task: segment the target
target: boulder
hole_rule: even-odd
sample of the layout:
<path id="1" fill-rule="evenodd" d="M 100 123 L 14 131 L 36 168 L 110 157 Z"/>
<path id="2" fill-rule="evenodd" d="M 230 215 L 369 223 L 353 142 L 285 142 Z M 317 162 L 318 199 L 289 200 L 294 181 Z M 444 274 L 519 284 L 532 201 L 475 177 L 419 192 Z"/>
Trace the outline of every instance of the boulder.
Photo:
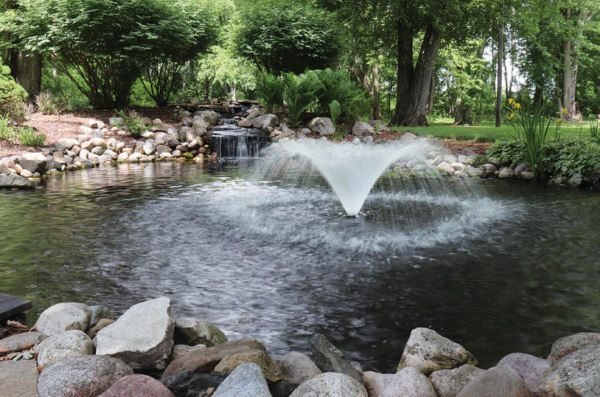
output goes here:
<path id="1" fill-rule="evenodd" d="M 220 373 L 216 372 L 197 374 L 191 371 L 185 371 L 176 375 L 159 380 L 177 397 L 197 396 L 210 388 L 217 388 L 229 375 L 229 373 Z"/>
<path id="2" fill-rule="evenodd" d="M 0 362 L 0 395 L 8 397 L 40 397 L 37 390 L 38 376 L 39 374 L 34 360 L 27 360 L 13 361 L 6 361 Z"/>
<path id="3" fill-rule="evenodd" d="M 109 389 L 99 396 L 102 397 L 174 397 L 173 393 L 165 386 L 160 382 L 147 375 L 129 375 L 120 379 Z"/>
<path id="4" fill-rule="evenodd" d="M 495 172 L 498 171 L 496 166 L 492 164 L 484 164 L 483 166 L 485 169 L 486 173 L 493 175 L 494 175 Z"/>
<path id="5" fill-rule="evenodd" d="M 248 363 L 254 363 L 259 366 L 265 379 L 272 383 L 274 383 L 283 380 L 282 372 L 278 364 L 269 356 L 264 351 L 258 350 L 251 350 L 227 356 L 223 358 L 219 364 L 215 367 L 214 371 L 219 372 L 232 372 L 241 365 Z"/>
<path id="6" fill-rule="evenodd" d="M 472 150 L 469 148 L 464 148 L 461 152 L 462 155 L 467 156 L 467 157 L 476 155 L 476 153 Z"/>
<path id="7" fill-rule="evenodd" d="M 578 173 L 574 173 L 571 178 L 567 181 L 567 185 L 573 187 L 578 187 L 582 185 L 583 181 L 582 176 Z"/>
<path id="8" fill-rule="evenodd" d="M 193 114 L 194 117 L 200 117 L 204 119 L 208 124 L 213 126 L 217 124 L 218 120 L 218 114 L 214 111 L 198 111 Z"/>
<path id="9" fill-rule="evenodd" d="M 92 340 L 83 332 L 79 330 L 70 330 L 54 335 L 46 339 L 36 347 L 38 365 L 44 367 L 49 364 L 56 361 L 67 358 L 77 357 L 94 354 L 94 346 Z"/>
<path id="10" fill-rule="evenodd" d="M 558 397 L 595 396 L 600 394 L 600 345 L 596 344 L 591 344 L 567 355 L 553 362 L 549 369 L 546 371 L 538 381 L 534 390 L 536 397 Z"/>
<path id="11" fill-rule="evenodd" d="M 486 173 L 486 171 L 482 169 L 478 168 L 471 168 L 467 170 L 468 175 L 472 177 L 483 177 Z"/>
<path id="12" fill-rule="evenodd" d="M 490 397 L 534 397 L 534 395 L 525 382 L 515 371 L 507 367 L 494 367 L 477 376 L 459 393 L 457 397 L 479 397 L 483 396 Z"/>
<path id="13" fill-rule="evenodd" d="M 389 384 L 380 396 L 381 397 L 437 397 L 436 393 L 431 383 L 423 373 L 418 369 L 414 367 L 406 367 L 395 374 Z"/>
<path id="14" fill-rule="evenodd" d="M 323 334 L 315 334 L 310 340 L 311 350 L 315 363 L 320 370 L 324 372 L 335 372 L 344 374 L 350 376 L 360 382 L 362 382 L 363 378 L 362 371 L 357 370 L 350 361 L 346 359 L 344 353 L 331 344 Z"/>
<path id="15" fill-rule="evenodd" d="M 367 392 L 362 383 L 351 377 L 340 373 L 323 373 L 303 383 L 292 393 L 290 397 L 368 397 Z"/>
<path id="16" fill-rule="evenodd" d="M 367 123 L 361 121 L 357 121 L 354 125 L 352 129 L 352 134 L 356 136 L 363 137 L 361 136 L 373 135 L 375 132 L 374 128 Z"/>
<path id="17" fill-rule="evenodd" d="M 22 169 L 20 173 L 21 176 L 26 178 L 30 178 L 33 177 L 33 174 L 29 171 L 25 169 Z"/>
<path id="18" fill-rule="evenodd" d="M 156 154 L 160 156 L 161 155 L 165 153 L 172 153 L 172 149 L 168 146 L 164 145 L 159 145 L 156 149 Z"/>
<path id="19" fill-rule="evenodd" d="M 113 319 L 101 319 L 96 325 L 88 330 L 87 334 L 90 338 L 94 339 L 99 331 L 105 328 L 115 322 L 115 320 Z"/>
<path id="20" fill-rule="evenodd" d="M 600 333 L 580 333 L 561 338 L 553 343 L 551 353 L 547 359 L 552 362 L 556 361 L 567 355 L 587 346 L 600 344 Z"/>
<path id="21" fill-rule="evenodd" d="M 102 138 L 95 137 L 90 140 L 92 147 L 100 147 L 103 149 L 107 149 L 108 147 L 108 146 L 105 140 Z"/>
<path id="22" fill-rule="evenodd" d="M 184 355 L 193 350 L 204 349 L 207 347 L 204 345 L 191 346 L 185 345 L 175 344 L 172 349 L 170 354 L 169 361 L 171 362 Z"/>
<path id="23" fill-rule="evenodd" d="M 134 305 L 129 309 L 114 323 L 99 331 L 96 337 L 97 343 L 96 355 L 108 355 L 122 360 L 136 370 L 147 369 L 164 369 L 167 363 L 173 343 L 174 323 L 171 311 L 171 300 L 165 297 L 156 299 Z"/>
<path id="24" fill-rule="evenodd" d="M 442 370 L 434 372 L 429 376 L 429 379 L 433 385 L 439 397 L 456 397 L 464 388 L 468 384 L 474 379 L 486 371 L 468 364 L 467 364 L 452 370 Z"/>
<path id="25" fill-rule="evenodd" d="M 57 143 L 61 143 L 66 150 L 71 150 L 72 148 L 76 143 L 77 142 L 72 139 L 68 138 L 60 138 Z"/>
<path id="26" fill-rule="evenodd" d="M 425 328 L 417 328 L 412 331 L 408 341 L 403 352 L 398 368 L 400 370 L 408 366 L 416 367 L 427 376 L 436 370 L 456 368 L 464 364 L 476 365 L 477 361 L 475 357 L 462 346 L 440 335 L 435 331 Z"/>
<path id="27" fill-rule="evenodd" d="M 301 384 L 310 379 L 322 373 L 322 372 L 310 358 L 302 353 L 292 352 L 286 355 L 280 360 L 279 364 L 283 376 L 287 381 L 292 383 Z"/>
<path id="28" fill-rule="evenodd" d="M 9 352 L 15 352 L 23 350 L 31 347 L 47 338 L 45 335 L 39 332 L 26 332 L 11 336 L 7 338 L 0 340 L 0 348 L 4 348 Z"/>
<path id="29" fill-rule="evenodd" d="M 226 378 L 224 382 L 219 385 L 216 391 L 212 396 L 215 397 L 272 397 L 266 382 L 258 365 L 251 363 L 247 363 L 239 366 Z"/>
<path id="30" fill-rule="evenodd" d="M 248 113 L 246 117 L 247 120 L 251 120 L 256 118 L 260 116 L 261 114 L 260 109 L 256 108 L 252 108 L 248 110 Z"/>
<path id="31" fill-rule="evenodd" d="M 257 122 L 260 123 L 262 129 L 265 130 L 269 127 L 274 128 L 279 124 L 279 120 L 277 116 L 273 114 L 265 114 L 254 119 L 253 122 Z"/>
<path id="32" fill-rule="evenodd" d="M 335 133 L 335 128 L 331 119 L 326 117 L 318 117 L 311 120 L 308 125 L 308 129 L 313 132 L 323 135 L 331 134 Z M 307 133 L 303 128 L 302 132 L 305 134 Z"/>
<path id="33" fill-rule="evenodd" d="M 42 153 L 36 152 L 38 153 L 24 153 L 23 156 L 26 160 L 35 161 L 44 161 L 46 160 L 46 156 Z"/>
<path id="34" fill-rule="evenodd" d="M 383 394 L 385 389 L 391 382 L 394 377 L 394 374 L 382 374 L 368 371 L 364 373 L 363 380 L 368 393 L 369 397 L 378 397 Z"/>
<path id="35" fill-rule="evenodd" d="M 91 310 L 87 305 L 80 303 L 67 302 L 54 305 L 44 311 L 37 320 L 35 327 L 38 331 L 48 336 L 54 335 L 64 331 L 73 330 L 87 331 L 91 315 Z"/>
<path id="36" fill-rule="evenodd" d="M 249 128 L 253 127 L 253 123 L 252 120 L 244 119 L 238 123 L 239 128 L 240 127 L 245 128 Z"/>
<path id="37" fill-rule="evenodd" d="M 38 379 L 38 392 L 41 397 L 95 397 L 100 395 L 111 387 L 121 378 L 128 375 L 133 375 L 133 370 L 120 360 L 114 358 L 102 356 L 83 356 L 85 357 L 70 358 L 57 361 L 45 367 Z"/>
<path id="38" fill-rule="evenodd" d="M 521 178 L 521 176 L 522 172 L 526 171 L 530 168 L 529 167 L 527 163 L 523 163 L 519 165 L 514 169 L 514 171 L 515 177 L 519 179 Z"/>
<path id="39" fill-rule="evenodd" d="M 0 175 L 0 189 L 14 189 L 31 190 L 35 189 L 35 183 L 27 178 L 20 176 L 15 173 L 9 175 L 3 176 L 5 175 Z"/>
<path id="40" fill-rule="evenodd" d="M 412 141 L 418 137 L 415 134 L 408 132 L 402 135 L 400 139 L 401 142 L 408 142 Z"/>
<path id="41" fill-rule="evenodd" d="M 102 319 L 115 319 L 115 317 L 111 311 L 107 308 L 103 306 L 98 305 L 94 306 L 90 306 L 91 313 L 90 322 L 90 327 L 94 327 Z"/>
<path id="42" fill-rule="evenodd" d="M 534 180 L 535 178 L 535 176 L 533 172 L 529 171 L 523 171 L 521 174 L 521 179 L 524 180 Z"/>
<path id="43" fill-rule="evenodd" d="M 156 148 L 154 141 L 150 140 L 148 140 L 144 143 L 143 147 L 144 153 L 147 155 L 155 154 Z"/>
<path id="44" fill-rule="evenodd" d="M 385 126 L 384 122 L 381 120 L 370 120 L 368 124 L 373 127 L 376 132 L 389 132 L 390 130 L 389 128 Z"/>
<path id="45" fill-rule="evenodd" d="M 252 339 L 239 339 L 241 340 L 230 341 L 220 345 L 204 349 L 197 350 L 193 350 L 188 353 L 183 355 L 170 363 L 163 374 L 163 378 L 175 375 L 184 371 L 192 371 L 197 373 L 210 372 L 218 365 L 221 360 L 227 356 L 251 350 L 260 350 L 266 352 L 266 350 L 260 342 Z"/>
<path id="46" fill-rule="evenodd" d="M 288 138 L 295 138 L 296 136 L 296 131 L 293 130 L 287 127 L 287 125 L 283 125 L 281 131 L 283 135 L 284 136 Z"/>
<path id="47" fill-rule="evenodd" d="M 224 333 L 210 322 L 193 318 L 175 319 L 175 328 L 174 339 L 176 344 L 181 344 L 194 346 L 201 344 L 210 347 L 218 345 L 227 342 L 228 340 Z"/>
<path id="48" fill-rule="evenodd" d="M 537 382 L 543 374 L 550 366 L 551 362 L 547 360 L 527 354 L 521 353 L 512 353 L 501 359 L 497 365 L 497 367 L 509 367 L 519 374 L 525 381 L 529 388 L 533 390 Z"/>
<path id="49" fill-rule="evenodd" d="M 448 164 L 457 163 L 458 161 L 458 157 L 453 154 L 446 154 L 442 156 L 442 161 L 447 162 Z"/>
<path id="50" fill-rule="evenodd" d="M 511 179 L 515 177 L 515 173 L 514 170 L 509 167 L 506 167 L 501 170 L 498 176 L 501 179 Z"/>

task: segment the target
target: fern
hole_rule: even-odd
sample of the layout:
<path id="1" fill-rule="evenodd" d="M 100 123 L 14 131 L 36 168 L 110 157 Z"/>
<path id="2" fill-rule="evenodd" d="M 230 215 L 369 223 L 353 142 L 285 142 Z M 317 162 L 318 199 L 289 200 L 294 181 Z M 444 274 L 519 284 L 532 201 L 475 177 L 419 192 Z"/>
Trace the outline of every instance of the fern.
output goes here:
<path id="1" fill-rule="evenodd" d="M 340 103 L 336 100 L 333 100 L 329 105 L 331 119 L 333 124 L 335 125 L 338 118 L 341 112 L 341 107 Z"/>
<path id="2" fill-rule="evenodd" d="M 315 92 L 321 87 L 315 80 L 309 78 L 304 74 L 297 76 L 292 73 L 283 73 L 283 79 L 285 87 L 284 92 L 284 99 L 288 109 L 288 122 L 294 129 L 300 126 L 302 122 L 301 117 L 314 103 Z"/>
<path id="3" fill-rule="evenodd" d="M 267 113 L 272 113 L 277 108 L 283 106 L 283 100 L 284 82 L 279 78 L 270 74 L 259 73 L 257 76 L 256 85 L 256 96 L 261 99 Z"/>

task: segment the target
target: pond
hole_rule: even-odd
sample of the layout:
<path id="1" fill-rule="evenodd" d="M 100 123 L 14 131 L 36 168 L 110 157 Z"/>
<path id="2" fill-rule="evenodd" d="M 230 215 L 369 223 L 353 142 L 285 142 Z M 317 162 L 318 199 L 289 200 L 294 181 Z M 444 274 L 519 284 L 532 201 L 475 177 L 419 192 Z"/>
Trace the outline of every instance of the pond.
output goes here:
<path id="1" fill-rule="evenodd" d="M 260 340 L 276 359 L 293 350 L 308 353 L 310 336 L 319 331 L 367 369 L 393 373 L 412 328 L 428 326 L 473 352 L 484 369 L 514 351 L 546 356 L 554 339 L 574 333 L 600 330 L 600 196 L 583 190 L 496 181 L 399 184 L 383 177 L 369 197 L 359 218 L 344 217 L 342 207 L 323 181 L 292 187 L 285 182 L 256 181 L 250 165 L 233 165 L 212 169 L 177 163 L 172 164 L 126 164 L 72 173 L 52 179 L 35 192 L 0 192 L 0 291 L 32 300 L 35 307 L 27 314 L 31 325 L 44 309 L 57 302 L 72 301 L 105 305 L 121 315 L 130 305 L 159 296 L 171 297 L 175 317 L 196 317 L 212 321 L 231 339 L 250 337 Z"/>

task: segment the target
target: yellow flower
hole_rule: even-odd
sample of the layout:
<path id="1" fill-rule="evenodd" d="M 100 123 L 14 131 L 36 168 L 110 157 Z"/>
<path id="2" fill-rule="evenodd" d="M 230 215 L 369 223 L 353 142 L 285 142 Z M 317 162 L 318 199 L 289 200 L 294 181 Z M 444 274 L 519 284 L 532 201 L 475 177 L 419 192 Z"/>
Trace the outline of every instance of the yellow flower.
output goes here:
<path id="1" fill-rule="evenodd" d="M 568 114 L 568 110 L 569 109 L 565 108 L 562 110 L 562 114 Z"/>
<path id="2" fill-rule="evenodd" d="M 510 117 L 510 119 L 513 119 L 515 115 L 513 114 L 511 114 Z"/>
<path id="3" fill-rule="evenodd" d="M 557 119 L 556 122 L 556 124 L 558 124 L 562 123 L 562 119 Z"/>
<path id="4" fill-rule="evenodd" d="M 517 103 L 516 102 L 515 107 L 518 109 L 522 109 L 521 104 Z"/>
<path id="5" fill-rule="evenodd" d="M 514 99 L 510 98 L 508 101 L 509 104 L 513 104 L 515 102 Z"/>

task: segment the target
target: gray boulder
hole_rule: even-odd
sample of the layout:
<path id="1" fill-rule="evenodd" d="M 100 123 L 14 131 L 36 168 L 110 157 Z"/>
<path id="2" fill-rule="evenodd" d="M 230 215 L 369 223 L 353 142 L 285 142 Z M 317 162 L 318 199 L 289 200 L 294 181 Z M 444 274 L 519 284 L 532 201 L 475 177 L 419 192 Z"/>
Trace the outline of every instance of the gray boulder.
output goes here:
<path id="1" fill-rule="evenodd" d="M 175 326 L 174 339 L 176 344 L 180 344 L 193 346 L 201 344 L 210 347 L 218 345 L 227 342 L 228 340 L 224 333 L 210 322 L 193 318 L 175 319 Z"/>
<path id="2" fill-rule="evenodd" d="M 272 114 L 265 114 L 254 119 L 253 121 L 260 123 L 262 129 L 265 130 L 270 127 L 275 128 L 279 123 L 278 117 L 276 115 Z"/>
<path id="3" fill-rule="evenodd" d="M 505 167 L 507 168 L 502 169 L 499 174 L 498 177 L 501 179 L 512 179 L 515 177 L 515 173 L 514 170 L 509 167 Z"/>
<path id="4" fill-rule="evenodd" d="M 400 139 L 403 142 L 408 142 L 412 141 L 418 137 L 415 134 L 408 132 L 402 135 Z"/>
<path id="5" fill-rule="evenodd" d="M 472 381 L 459 393 L 457 397 L 480 397 L 484 396 L 489 397 L 534 397 L 534 395 L 525 382 L 515 371 L 507 367 L 495 367 L 486 371 L 478 376 Z"/>
<path id="6" fill-rule="evenodd" d="M 274 383 L 283 380 L 282 372 L 277 362 L 270 357 L 266 352 L 259 350 L 252 350 L 238 353 L 224 357 L 214 369 L 215 372 L 232 372 L 240 365 L 248 363 L 255 363 L 260 367 L 264 378 L 271 383 Z"/>
<path id="7" fill-rule="evenodd" d="M 369 371 L 366 371 L 363 376 L 363 380 L 369 396 L 372 397 L 378 397 L 383 394 L 384 391 L 394 378 L 394 374 L 382 374 Z"/>
<path id="8" fill-rule="evenodd" d="M 30 190 L 35 189 L 35 183 L 32 181 L 26 178 L 13 173 L 9 175 L 3 176 L 5 175 L 0 175 L 0 189 L 13 189 Z"/>
<path id="9" fill-rule="evenodd" d="M 132 369 L 118 359 L 102 356 L 83 356 L 85 357 L 70 358 L 57 361 L 45 367 L 38 379 L 38 392 L 41 397 L 63 397 L 67 396 L 78 397 L 92 397 L 100 395 L 111 387 L 120 379 L 125 376 L 134 374 Z"/>
<path id="10" fill-rule="evenodd" d="M 13 361 L 6 361 L 0 362 L 0 395 L 8 397 L 39 397 L 37 389 L 38 376 L 39 374 L 34 360 L 27 360 Z"/>
<path id="11" fill-rule="evenodd" d="M 324 135 L 331 134 L 335 133 L 335 128 L 331 119 L 326 117 L 318 117 L 311 120 L 308 125 L 308 129 L 313 132 L 319 133 L 320 135 Z M 306 131 L 302 130 L 303 134 L 307 133 Z"/>
<path id="12" fill-rule="evenodd" d="M 361 121 L 357 121 L 354 125 L 352 129 L 352 133 L 353 135 L 361 137 L 369 135 L 373 135 L 375 132 L 374 128 L 367 123 Z"/>
<path id="13" fill-rule="evenodd" d="M 357 370 L 350 361 L 346 359 L 344 353 L 331 344 L 323 334 L 316 334 L 311 338 L 310 347 L 315 363 L 320 370 L 324 372 L 335 372 L 344 374 L 350 376 L 360 382 L 364 381 L 362 371 Z"/>
<path id="14" fill-rule="evenodd" d="M 468 384 L 476 377 L 485 372 L 484 370 L 468 364 L 467 364 L 452 370 L 442 370 L 434 372 L 429 376 L 429 379 L 433 385 L 439 397 L 456 397 L 464 388 Z"/>
<path id="15" fill-rule="evenodd" d="M 47 338 L 45 335 L 39 332 L 24 332 L 26 333 L 17 334 L 4 339 L 0 340 L 0 347 L 4 348 L 9 352 L 13 352 L 20 351 L 26 348 L 29 348 Z"/>
<path id="16" fill-rule="evenodd" d="M 398 371 L 409 366 L 417 368 L 426 375 L 438 370 L 456 368 L 464 364 L 476 365 L 477 361 L 475 357 L 462 346 L 440 335 L 435 331 L 425 328 L 416 328 L 411 333 L 404 350 L 398 367 Z"/>
<path id="17" fill-rule="evenodd" d="M 248 114 L 247 115 L 246 120 L 252 120 L 260 116 L 261 114 L 260 109 L 258 108 L 252 108 L 248 110 Z"/>
<path id="18" fill-rule="evenodd" d="M 171 311 L 171 300 L 165 297 L 160 298 L 137 304 L 128 309 L 116 322 L 99 331 L 96 337 L 97 355 L 108 355 L 122 360 L 136 370 L 147 369 L 165 369 L 173 345 L 174 323 Z"/>
<path id="19" fill-rule="evenodd" d="M 37 361 L 39 366 L 45 366 L 55 361 L 67 358 L 77 357 L 94 354 L 94 346 L 92 340 L 83 332 L 79 330 L 72 330 L 63 332 L 52 336 L 46 339 L 36 347 L 37 354 Z"/>
<path id="20" fill-rule="evenodd" d="M 450 164 L 458 162 L 458 157 L 453 154 L 446 154 L 442 156 L 442 160 L 447 163 Z"/>
<path id="21" fill-rule="evenodd" d="M 376 132 L 387 132 L 391 130 L 389 128 L 385 126 L 384 122 L 381 120 L 370 120 L 368 124 L 373 127 Z"/>
<path id="22" fill-rule="evenodd" d="M 54 305 L 44 311 L 36 322 L 35 327 L 38 331 L 48 336 L 54 335 L 64 331 L 73 330 L 87 331 L 89 327 L 89 323 L 91 315 L 91 310 L 87 305 L 80 303 L 67 302 Z"/>
<path id="23" fill-rule="evenodd" d="M 526 171 L 530 168 L 529 167 L 527 163 L 523 163 L 519 165 L 514 169 L 514 171 L 515 177 L 519 179 L 521 178 L 521 176 L 522 172 Z"/>
<path id="24" fill-rule="evenodd" d="M 600 345 L 592 344 L 567 355 L 554 362 L 538 381 L 534 390 L 536 397 L 558 397 L 595 396 L 600 395 Z"/>
<path id="25" fill-rule="evenodd" d="M 66 150 L 71 150 L 74 145 L 78 142 L 74 140 L 69 138 L 61 138 L 57 141 L 62 144 Z"/>
<path id="26" fill-rule="evenodd" d="M 494 175 L 495 172 L 498 171 L 496 166 L 492 164 L 484 164 L 483 166 L 485 169 L 486 173 L 493 175 Z"/>
<path id="27" fill-rule="evenodd" d="M 368 397 L 367 392 L 362 383 L 351 377 L 340 373 L 323 373 L 301 384 L 289 397 Z"/>
<path id="28" fill-rule="evenodd" d="M 282 135 L 288 138 L 295 138 L 296 136 L 296 131 L 293 130 L 287 127 L 287 125 L 283 125 L 282 128 Z"/>
<path id="29" fill-rule="evenodd" d="M 115 317 L 111 311 L 107 308 L 103 306 L 98 305 L 94 306 L 90 306 L 91 313 L 90 322 L 90 328 L 95 326 L 101 319 L 115 319 Z"/>
<path id="30" fill-rule="evenodd" d="M 239 366 L 228 376 L 224 382 L 219 385 L 212 397 L 272 397 L 266 382 L 258 365 L 254 363 L 247 363 Z"/>
<path id="31" fill-rule="evenodd" d="M 213 126 L 217 124 L 218 120 L 218 114 L 214 111 L 197 111 L 192 115 L 195 117 L 201 117 L 209 126 Z"/>
<path id="32" fill-rule="evenodd" d="M 284 356 L 279 363 L 284 379 L 291 383 L 301 384 L 310 379 L 322 373 L 320 369 L 316 365 L 309 357 L 303 354 L 295 352 L 291 352 Z"/>
<path id="33" fill-rule="evenodd" d="M 431 383 L 423 373 L 414 367 L 406 367 L 395 374 L 393 378 L 380 397 L 437 397 L 436 393 Z"/>
<path id="34" fill-rule="evenodd" d="M 556 361 L 567 355 L 587 346 L 600 344 L 600 333 L 579 333 L 559 339 L 553 343 L 551 353 L 547 359 L 552 362 Z"/>
<path id="35" fill-rule="evenodd" d="M 482 169 L 478 168 L 471 168 L 467 170 L 468 175 L 472 177 L 483 177 L 486 173 L 487 172 Z"/>
<path id="36" fill-rule="evenodd" d="M 501 359 L 497 366 L 500 367 L 509 367 L 519 374 L 525 381 L 529 388 L 533 390 L 537 382 L 548 368 L 550 367 L 551 362 L 547 360 L 527 354 L 521 353 L 512 353 Z"/>
<path id="37" fill-rule="evenodd" d="M 144 143 L 143 148 L 144 152 L 146 155 L 150 155 L 155 153 L 156 147 L 154 141 L 150 140 L 148 140 Z"/>
<path id="38" fill-rule="evenodd" d="M 572 187 L 580 187 L 583 182 L 582 176 L 578 173 L 574 173 L 571 178 L 567 181 L 567 185 L 571 186 Z"/>

